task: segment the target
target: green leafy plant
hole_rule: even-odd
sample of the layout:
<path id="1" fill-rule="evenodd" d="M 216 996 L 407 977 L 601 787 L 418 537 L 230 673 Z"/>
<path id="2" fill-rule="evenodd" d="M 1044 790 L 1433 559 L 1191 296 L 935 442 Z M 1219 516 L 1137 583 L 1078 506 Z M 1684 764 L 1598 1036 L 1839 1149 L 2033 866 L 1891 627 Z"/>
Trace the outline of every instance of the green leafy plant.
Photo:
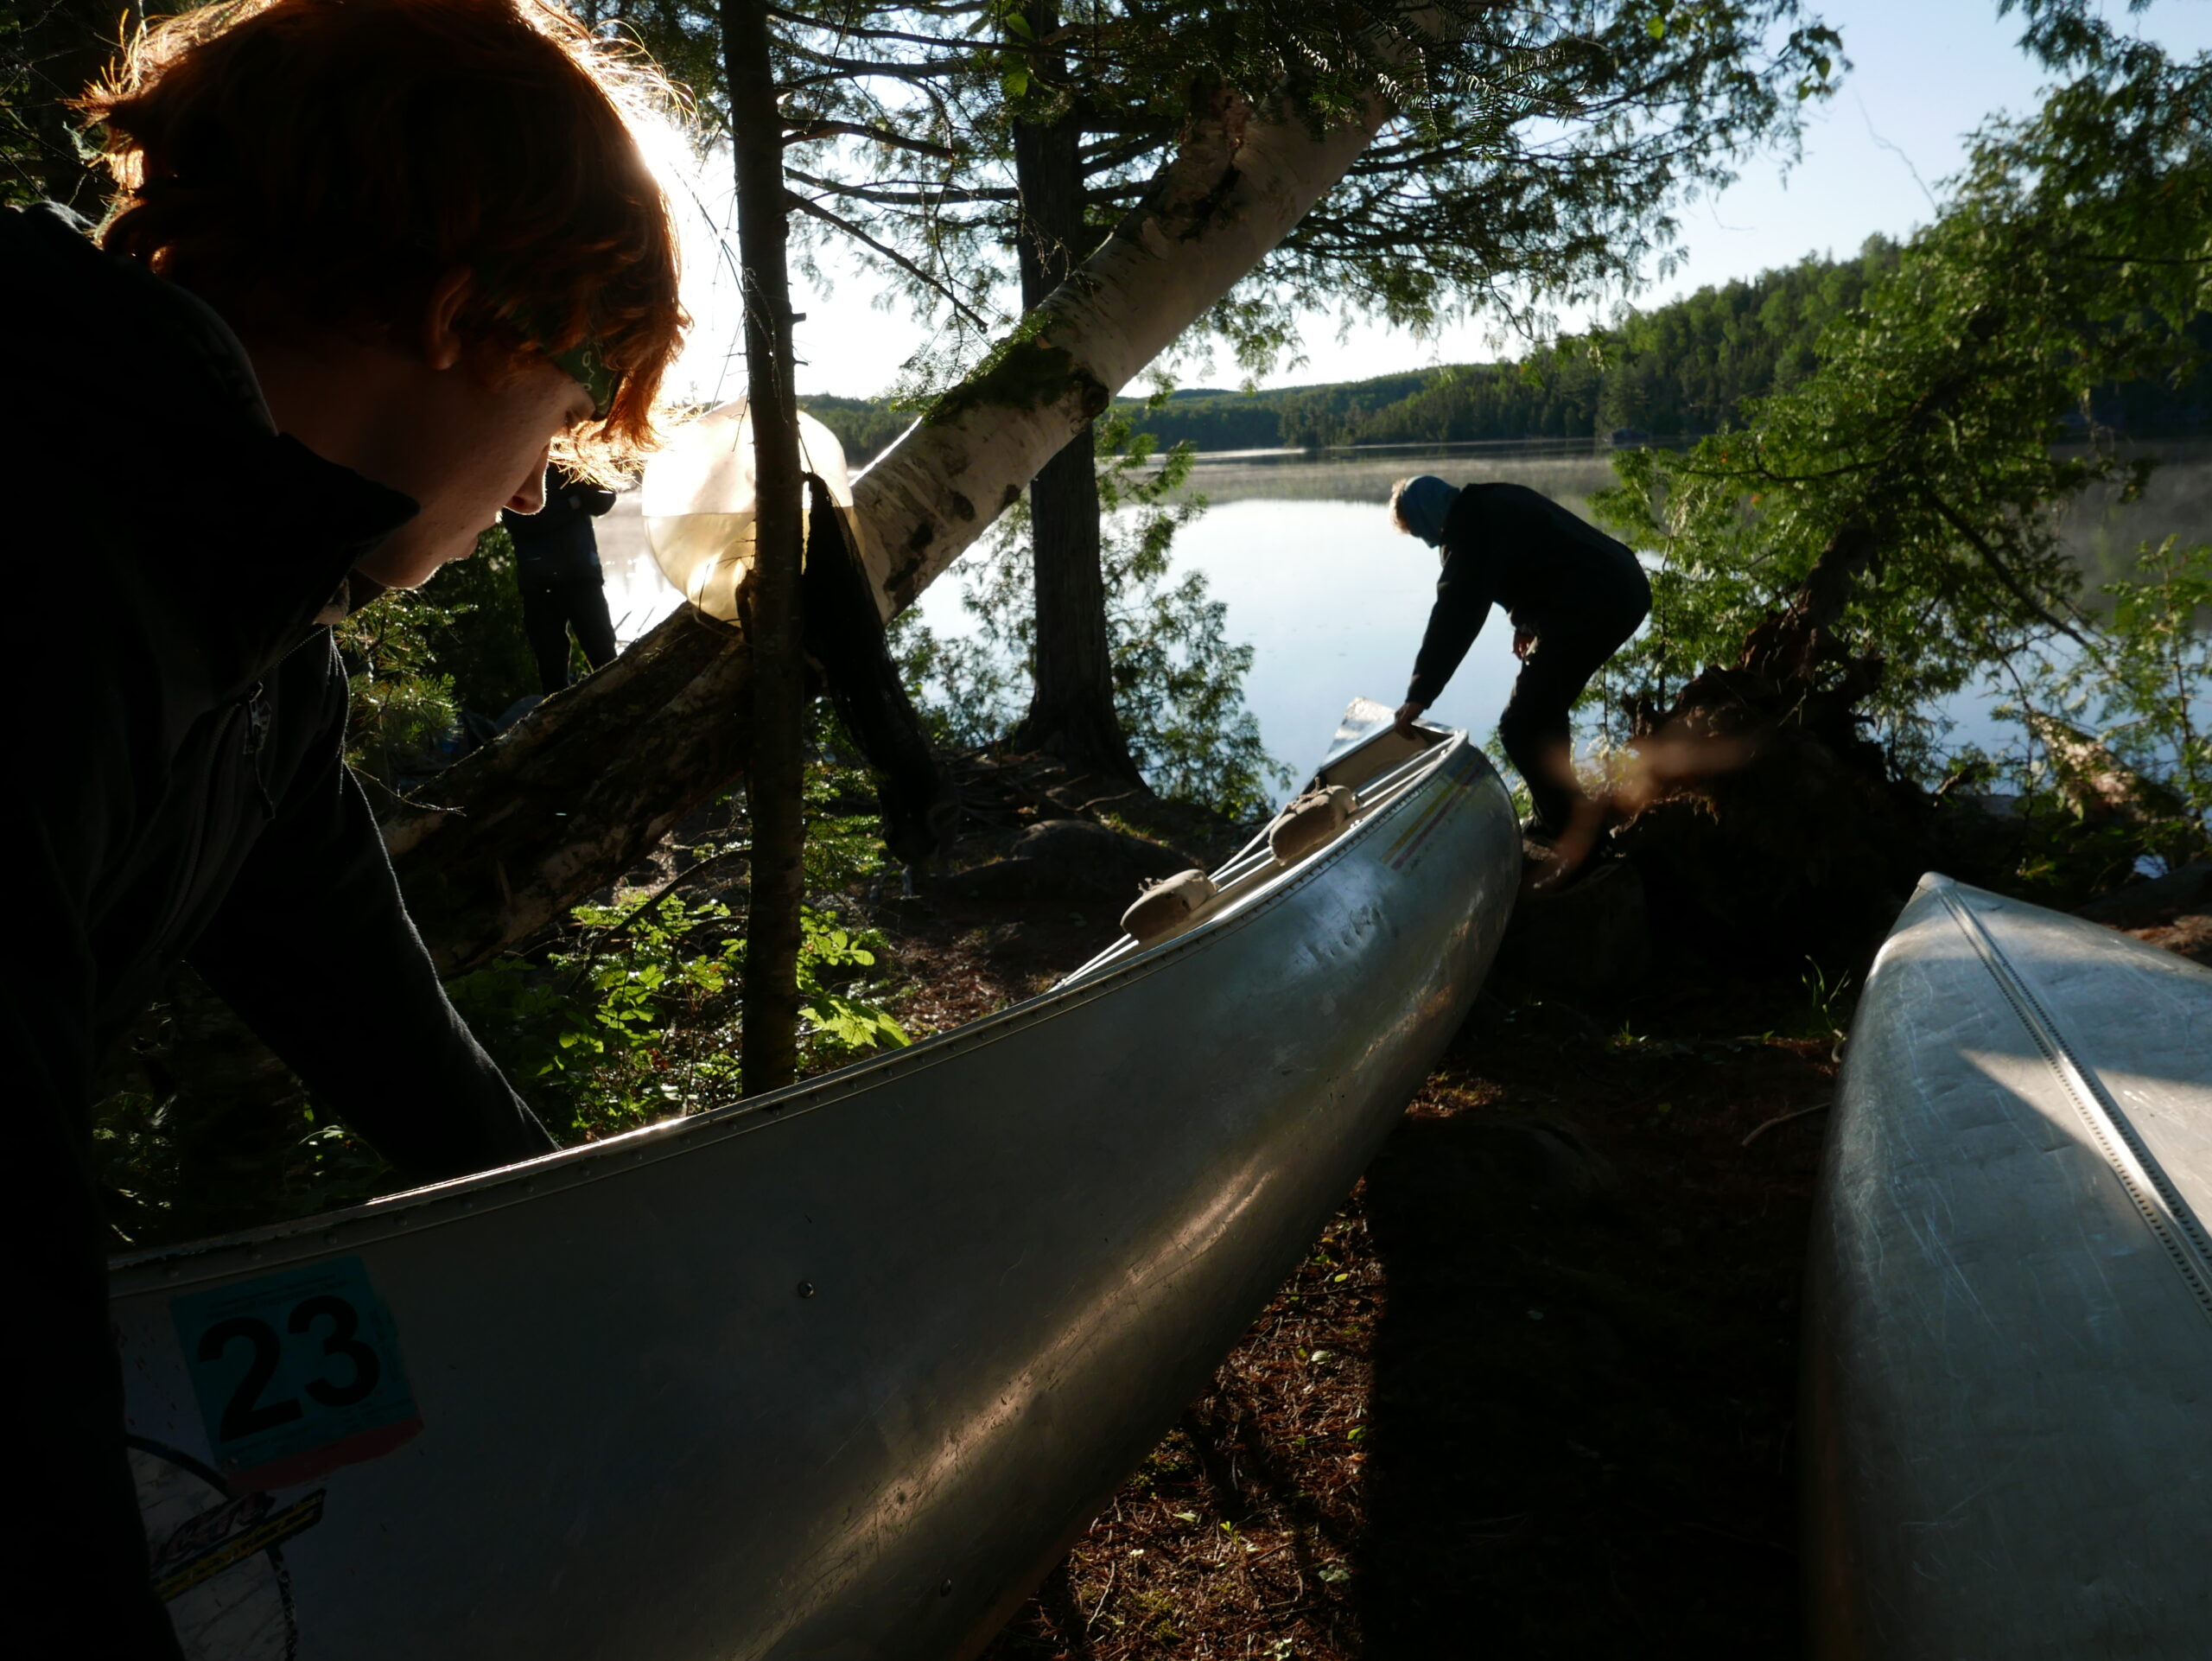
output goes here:
<path id="1" fill-rule="evenodd" d="M 684 869 L 661 889 L 574 909 L 567 937 L 539 955 L 506 959 L 454 981 L 448 989 L 474 1032 L 563 1141 L 588 1140 L 738 1098 L 743 1082 L 738 1016 L 747 950 L 741 920 L 723 900 L 675 891 L 748 846 L 742 815 L 733 805 L 722 833 L 679 852 Z M 817 1071 L 909 1040 L 880 1002 L 882 938 L 841 920 L 826 904 L 803 907 L 799 977 L 802 1069 Z M 808 774 L 809 825 L 804 866 L 808 893 L 831 896 L 880 870 L 883 854 L 870 817 L 836 812 L 836 805 L 861 793 L 863 777 L 850 767 L 819 763 Z"/>
<path id="2" fill-rule="evenodd" d="M 573 916 L 583 932 L 579 949 L 552 952 L 542 967 L 512 959 L 461 978 L 448 989 L 472 1028 L 563 1140 L 588 1140 L 735 1099 L 743 1087 L 736 1013 L 747 942 L 727 927 L 733 913 L 719 900 L 690 902 L 667 894 L 618 906 L 578 907 Z M 803 911 L 798 975 L 803 1018 L 802 1061 L 810 1071 L 908 1040 L 896 1021 L 866 996 L 881 939 L 810 907 Z"/>
<path id="3" fill-rule="evenodd" d="M 2212 155 L 2202 112 L 2212 95 L 2212 54 L 2184 60 L 2112 33 L 2063 0 L 2037 0 L 2038 50 L 2069 75 L 2031 116 L 1986 123 L 1938 214 L 1816 338 L 1814 367 L 1686 452 L 1640 449 L 1616 459 L 1622 486 L 1599 499 L 1599 511 L 1633 544 L 1659 557 L 1649 626 L 1592 684 L 1586 709 L 1615 742 L 1661 714 L 1707 665 L 1743 665 L 1755 632 L 1787 613 L 1818 621 L 1819 653 L 1788 672 L 1802 697 L 1842 690 L 1885 748 L 1892 775 L 1932 786 L 1970 762 L 2012 789 L 2005 809 L 2022 883 L 2055 896 L 2094 890 L 2139 863 L 2194 857 L 2206 844 L 2205 556 L 2169 541 L 2092 593 L 2091 561 L 2068 537 L 2069 514 L 2139 499 L 2155 462 L 2123 445 L 2109 421 L 2131 410 L 2149 423 L 2197 380 L 2212 277 L 2206 254 Z M 1967 757 L 1947 750 L 1946 699 L 2008 688 L 2020 741 L 2002 755 Z"/>
<path id="4" fill-rule="evenodd" d="M 1851 996 L 1855 977 L 1848 972 L 1831 973 L 1808 957 L 1806 970 L 1800 978 L 1806 995 L 1811 1036 L 1840 1041 L 1846 1037 L 1855 997 Z"/>

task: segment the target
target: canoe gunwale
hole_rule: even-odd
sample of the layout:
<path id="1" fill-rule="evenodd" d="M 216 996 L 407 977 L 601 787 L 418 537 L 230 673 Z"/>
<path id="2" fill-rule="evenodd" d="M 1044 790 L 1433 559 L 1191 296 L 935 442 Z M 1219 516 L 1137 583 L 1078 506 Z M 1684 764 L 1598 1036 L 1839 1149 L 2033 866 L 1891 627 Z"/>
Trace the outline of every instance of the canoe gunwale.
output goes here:
<path id="1" fill-rule="evenodd" d="M 432 1229 L 617 1175 L 731 1136 L 751 1134 L 876 1088 L 887 1071 L 918 1072 L 942 1065 L 1087 1005 L 1226 941 L 1300 894 L 1434 786 L 1447 759 L 1467 748 L 1493 780 L 1495 770 L 1462 729 L 1411 760 L 1421 771 L 1335 841 L 1189 930 L 1094 971 L 1084 969 L 1047 990 L 969 1023 L 755 1098 L 647 1126 L 598 1142 L 291 1221 L 109 1259 L 110 1296 L 116 1299 L 221 1281 Z"/>
<path id="2" fill-rule="evenodd" d="M 2146 1225 L 2206 1318 L 2212 1321 L 2212 1244 L 2195 1213 L 2093 1068 L 2085 1065 L 2058 1021 L 1961 895 L 1955 881 L 1931 874 L 1927 882 L 1980 958 Z"/>
<path id="3" fill-rule="evenodd" d="M 1449 752 L 1457 729 L 1442 729 L 1435 743 L 1371 779 L 1346 828 L 1334 841 L 1289 867 L 1281 866 L 1272 852 L 1265 826 L 1211 874 L 1218 892 L 1196 921 L 1175 926 L 1147 944 L 1125 934 L 1056 983 L 1052 992 L 1089 981 L 1155 951 L 1160 951 L 1243 909 L 1263 895 L 1288 870 L 1300 869 L 1323 857 L 1332 849 L 1347 843 L 1368 821 L 1384 816 L 1407 796 L 1419 790 L 1440 756 Z M 1336 759 L 1340 762 L 1388 733 L 1387 728 Z"/>

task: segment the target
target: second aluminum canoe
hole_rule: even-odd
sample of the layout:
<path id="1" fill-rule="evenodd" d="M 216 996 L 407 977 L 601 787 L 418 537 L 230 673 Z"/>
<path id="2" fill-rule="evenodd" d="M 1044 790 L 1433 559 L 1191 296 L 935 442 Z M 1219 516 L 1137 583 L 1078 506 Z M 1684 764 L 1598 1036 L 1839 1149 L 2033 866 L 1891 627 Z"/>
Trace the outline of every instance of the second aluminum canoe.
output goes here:
<path id="1" fill-rule="evenodd" d="M 1361 790 L 1362 814 L 1329 846 L 1286 870 L 1260 844 L 1224 869 L 1222 898 L 1171 939 L 1119 945 L 1058 989 L 978 1023 L 753 1103 L 300 1224 L 117 1263 L 112 1301 L 156 1577 L 191 1656 L 231 1661 L 733 1661 L 733 1658 L 941 1658 L 980 1645 L 1194 1395 L 1350 1188 L 1475 997 L 1513 904 L 1521 856 L 1507 792 L 1464 734 L 1400 739 L 1369 709 L 1322 774 Z"/>
<path id="2" fill-rule="evenodd" d="M 1931 876 L 1923 881 L 1879 955 L 1854 1020 L 1817 1212 L 1808 1301 L 1805 1427 L 1814 1652 L 1849 1661 L 2037 1657 L 2183 1661 L 2212 1649 L 2212 1257 L 2201 1219 L 2212 1211 L 2212 972 L 2105 928 Z"/>

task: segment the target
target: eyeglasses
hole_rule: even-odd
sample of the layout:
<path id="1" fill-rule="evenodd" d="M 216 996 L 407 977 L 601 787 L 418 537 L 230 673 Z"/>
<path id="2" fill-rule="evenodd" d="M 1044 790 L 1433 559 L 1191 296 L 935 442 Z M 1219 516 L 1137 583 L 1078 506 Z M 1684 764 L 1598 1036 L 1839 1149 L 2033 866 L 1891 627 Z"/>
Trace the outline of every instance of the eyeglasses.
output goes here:
<path id="1" fill-rule="evenodd" d="M 594 419 L 605 419 L 610 412 L 619 393 L 623 376 L 605 364 L 598 341 L 588 340 L 562 353 L 547 353 L 548 360 L 584 387 L 594 401 Z"/>
<path id="2" fill-rule="evenodd" d="M 594 419 L 604 420 L 609 415 L 618 396 L 624 376 L 607 365 L 599 340 L 588 338 L 561 352 L 551 351 L 543 344 L 558 333 L 553 320 L 534 309 L 509 302 L 500 308 L 507 321 L 537 345 L 548 360 L 585 389 L 593 399 Z M 514 285 L 505 279 L 502 270 L 478 266 L 477 274 L 487 292 L 495 297 L 512 292 Z"/>

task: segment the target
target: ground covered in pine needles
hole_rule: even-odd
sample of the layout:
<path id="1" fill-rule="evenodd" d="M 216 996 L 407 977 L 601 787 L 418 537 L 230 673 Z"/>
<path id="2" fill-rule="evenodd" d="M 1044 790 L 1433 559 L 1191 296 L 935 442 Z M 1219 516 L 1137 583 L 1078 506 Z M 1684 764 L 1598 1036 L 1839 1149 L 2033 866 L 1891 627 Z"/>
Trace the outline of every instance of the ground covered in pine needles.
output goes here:
<path id="1" fill-rule="evenodd" d="M 1562 1010 L 1484 1009 L 1471 1021 L 1348 1202 L 1213 1381 L 989 1652 L 995 1661 L 1030 1658 L 1366 1658 L 1789 1655 L 1796 1646 L 1793 1448 L 1796 1304 L 1810 1187 L 1833 1069 L 1830 1041 L 1741 1034 L 1690 1017 L 1608 1034 Z"/>

